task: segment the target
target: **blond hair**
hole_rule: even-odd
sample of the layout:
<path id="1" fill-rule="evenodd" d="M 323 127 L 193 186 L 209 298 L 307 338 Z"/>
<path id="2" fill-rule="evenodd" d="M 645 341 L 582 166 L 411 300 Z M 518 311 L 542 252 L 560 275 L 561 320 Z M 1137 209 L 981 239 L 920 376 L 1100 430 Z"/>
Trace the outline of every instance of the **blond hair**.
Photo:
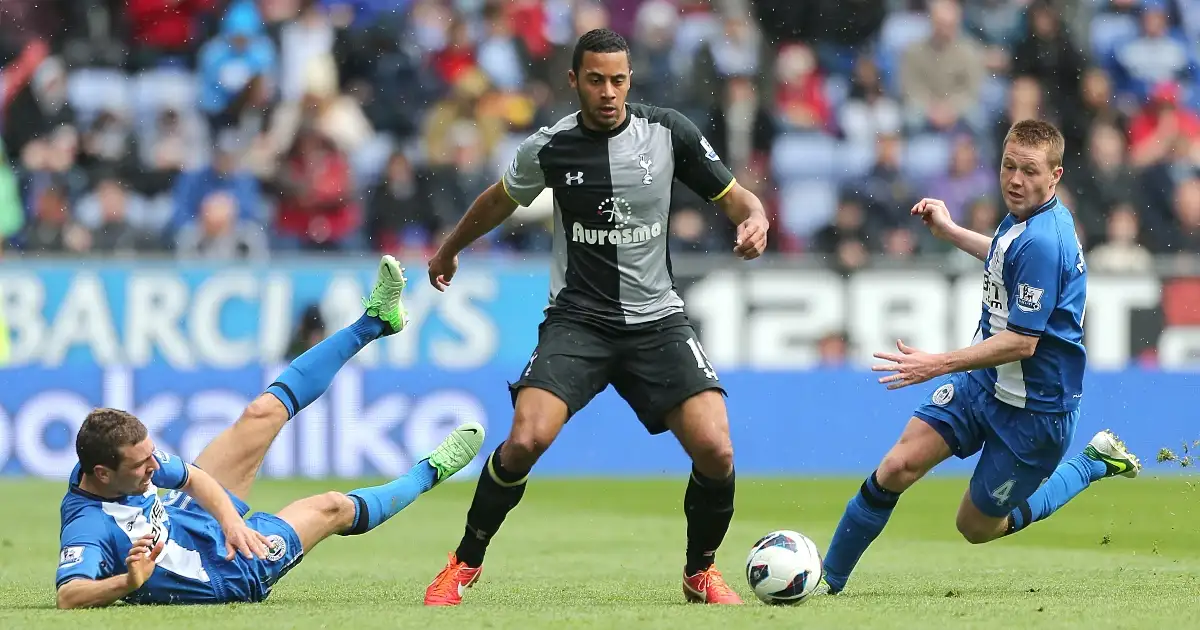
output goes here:
<path id="1" fill-rule="evenodd" d="M 1065 141 L 1060 131 L 1051 123 L 1040 120 L 1027 119 L 1014 123 L 1006 135 L 1004 144 L 1006 148 L 1011 143 L 1026 147 L 1037 148 L 1044 150 L 1051 169 L 1062 166 L 1065 149 Z"/>

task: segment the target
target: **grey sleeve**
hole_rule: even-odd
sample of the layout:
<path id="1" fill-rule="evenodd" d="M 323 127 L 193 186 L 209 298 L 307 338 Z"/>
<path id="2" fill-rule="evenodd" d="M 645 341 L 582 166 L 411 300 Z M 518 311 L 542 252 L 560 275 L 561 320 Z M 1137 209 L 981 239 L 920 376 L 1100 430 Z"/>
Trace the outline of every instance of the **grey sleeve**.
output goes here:
<path id="1" fill-rule="evenodd" d="M 519 145 L 513 160 L 501 178 L 501 183 L 508 196 L 521 206 L 529 206 L 546 187 L 544 173 L 540 162 L 539 153 L 549 140 L 549 136 L 542 130 L 531 135 Z"/>
<path id="2" fill-rule="evenodd" d="M 683 183 L 698 194 L 711 201 L 716 201 L 725 195 L 733 186 L 734 176 L 692 121 L 680 113 L 669 109 L 665 122 L 671 129 L 676 163 L 675 176 Z"/>

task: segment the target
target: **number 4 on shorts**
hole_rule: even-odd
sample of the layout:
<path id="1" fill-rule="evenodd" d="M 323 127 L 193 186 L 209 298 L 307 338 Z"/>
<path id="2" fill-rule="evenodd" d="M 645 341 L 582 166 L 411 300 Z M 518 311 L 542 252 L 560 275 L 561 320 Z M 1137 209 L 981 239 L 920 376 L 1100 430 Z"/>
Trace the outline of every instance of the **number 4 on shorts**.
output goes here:
<path id="1" fill-rule="evenodd" d="M 1014 484 L 1015 486 L 1016 479 L 1010 479 L 1002 484 L 993 491 L 991 495 L 996 501 L 998 505 L 1003 505 L 1007 503 L 1010 497 Z"/>
<path id="2" fill-rule="evenodd" d="M 686 343 L 689 346 L 696 361 L 697 367 L 703 371 L 706 377 L 711 380 L 718 380 L 715 370 L 709 361 L 700 344 L 695 338 L 688 338 Z"/>

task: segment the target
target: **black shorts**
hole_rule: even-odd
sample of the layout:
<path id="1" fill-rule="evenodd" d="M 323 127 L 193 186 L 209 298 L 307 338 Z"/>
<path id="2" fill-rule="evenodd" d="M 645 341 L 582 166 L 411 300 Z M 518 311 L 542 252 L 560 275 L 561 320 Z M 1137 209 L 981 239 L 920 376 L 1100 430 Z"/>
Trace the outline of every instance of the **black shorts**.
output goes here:
<path id="1" fill-rule="evenodd" d="M 678 313 L 654 322 L 635 325 L 609 324 L 590 320 L 585 317 L 551 310 L 539 327 L 538 345 L 517 382 L 509 385 L 514 405 L 520 388 L 530 386 L 546 390 L 563 400 L 568 409 L 568 417 L 573 416 L 609 385 L 629 404 L 649 433 L 653 435 L 666 432 L 666 415 L 690 397 L 710 389 L 726 393 L 719 383 L 717 374 L 709 362 L 686 315 Z"/>

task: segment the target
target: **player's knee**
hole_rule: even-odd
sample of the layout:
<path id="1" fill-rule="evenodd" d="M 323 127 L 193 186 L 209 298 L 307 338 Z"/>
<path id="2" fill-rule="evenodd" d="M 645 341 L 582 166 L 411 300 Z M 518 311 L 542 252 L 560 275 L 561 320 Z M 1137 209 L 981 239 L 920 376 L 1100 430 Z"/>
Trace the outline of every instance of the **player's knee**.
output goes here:
<path id="1" fill-rule="evenodd" d="M 506 441 L 501 455 L 504 466 L 511 470 L 525 470 L 532 467 L 549 446 L 549 441 L 541 437 L 535 432 L 513 433 Z"/>
<path id="2" fill-rule="evenodd" d="M 993 538 L 990 534 L 959 523 L 959 532 L 968 543 L 973 544 L 983 544 L 991 541 Z"/>
<path id="3" fill-rule="evenodd" d="M 540 422 L 526 415 L 525 421 L 514 422 L 514 428 L 505 442 L 501 455 L 504 467 L 514 471 L 529 470 L 549 447 L 552 437 L 539 430 Z"/>
<path id="4" fill-rule="evenodd" d="M 922 476 L 923 472 L 919 463 L 903 454 L 892 451 L 888 453 L 884 458 L 877 469 L 876 474 L 879 483 L 883 488 L 895 492 L 904 492 Z"/>
<path id="5" fill-rule="evenodd" d="M 253 423 L 260 423 L 277 417 L 281 414 L 286 418 L 287 410 L 279 400 L 270 394 L 262 394 L 253 400 L 246 408 L 241 416 L 241 420 Z"/>
<path id="6" fill-rule="evenodd" d="M 706 477 L 713 479 L 724 479 L 733 473 L 734 464 L 732 443 L 726 438 L 725 440 L 712 440 L 701 445 L 693 455 L 693 463 L 698 471 Z"/>
<path id="7" fill-rule="evenodd" d="M 352 521 L 355 513 L 355 506 L 353 500 L 343 492 L 329 491 L 314 497 L 315 508 L 330 520 L 339 521 Z"/>
<path id="8" fill-rule="evenodd" d="M 523 396 L 518 398 L 512 428 L 500 453 L 502 465 L 512 472 L 530 470 L 543 453 L 549 448 L 566 420 L 566 408 L 560 400 L 539 390 L 526 390 L 522 391 Z"/>
<path id="9" fill-rule="evenodd" d="M 956 525 L 959 532 L 968 543 L 973 544 L 983 544 L 994 540 L 997 536 L 996 528 L 979 523 L 969 518 L 963 517 L 961 514 L 956 521 Z"/>

